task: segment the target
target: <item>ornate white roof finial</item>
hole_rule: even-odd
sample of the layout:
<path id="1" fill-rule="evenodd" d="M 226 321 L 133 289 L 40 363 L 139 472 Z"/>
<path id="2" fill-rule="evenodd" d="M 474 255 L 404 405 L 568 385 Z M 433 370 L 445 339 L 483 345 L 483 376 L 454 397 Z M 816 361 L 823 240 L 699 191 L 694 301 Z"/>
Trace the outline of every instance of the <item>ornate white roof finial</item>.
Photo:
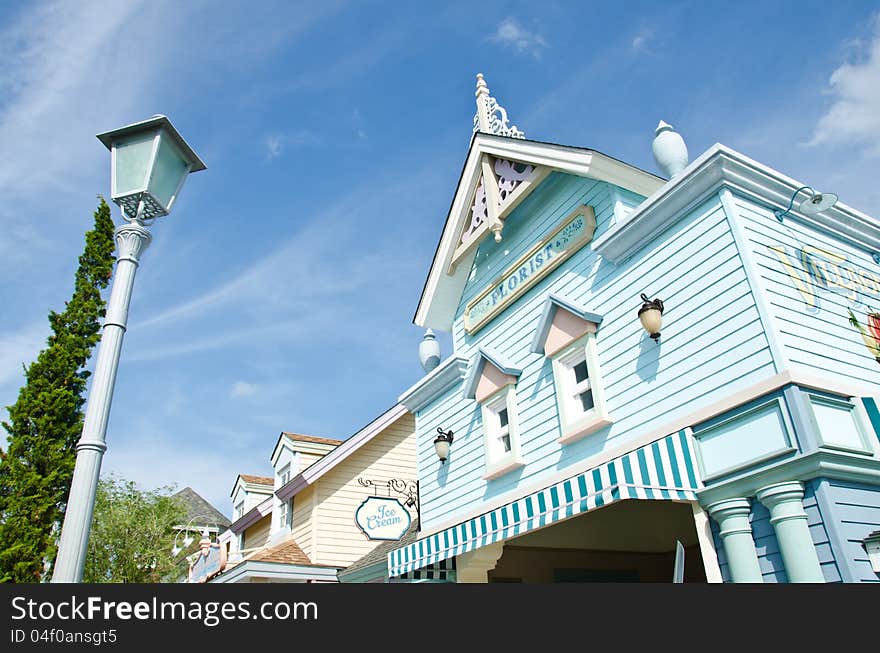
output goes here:
<path id="1" fill-rule="evenodd" d="M 671 178 L 677 175 L 687 166 L 689 157 L 686 145 L 682 137 L 675 131 L 673 127 L 661 119 L 655 131 L 655 137 L 652 146 L 655 161 L 662 172 Z"/>
<path id="2" fill-rule="evenodd" d="M 476 97 L 477 111 L 474 117 L 473 132 L 481 132 L 521 139 L 525 139 L 525 134 L 514 125 L 508 125 L 508 117 L 505 109 L 498 104 L 495 98 L 490 95 L 482 73 L 477 73 Z"/>

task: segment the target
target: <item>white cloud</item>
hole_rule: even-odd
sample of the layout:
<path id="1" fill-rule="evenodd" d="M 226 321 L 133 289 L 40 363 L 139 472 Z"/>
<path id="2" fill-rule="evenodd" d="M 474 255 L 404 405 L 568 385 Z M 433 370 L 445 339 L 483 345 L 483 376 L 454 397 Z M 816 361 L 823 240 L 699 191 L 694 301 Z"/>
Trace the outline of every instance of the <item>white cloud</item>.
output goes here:
<path id="1" fill-rule="evenodd" d="M 515 49 L 521 53 L 529 53 L 539 58 L 541 49 L 548 46 L 545 40 L 539 33 L 530 31 L 522 26 L 519 22 L 512 18 L 507 18 L 499 24 L 496 32 L 489 40 L 499 43 L 506 47 L 510 47 Z"/>
<path id="2" fill-rule="evenodd" d="M 307 129 L 303 129 L 292 133 L 284 134 L 273 134 L 268 136 L 265 142 L 267 159 L 272 160 L 278 158 L 283 152 L 287 145 L 298 146 L 305 146 L 319 144 L 319 139 L 314 133 Z"/>
<path id="3" fill-rule="evenodd" d="M 252 396 L 258 391 L 258 386 L 255 384 L 242 381 L 238 381 L 234 383 L 230 393 L 230 398 L 242 398 Z"/>
<path id="4" fill-rule="evenodd" d="M 278 135 L 273 135 L 266 138 L 266 142 L 267 158 L 270 160 L 274 159 L 280 156 L 283 150 L 282 138 Z"/>
<path id="5" fill-rule="evenodd" d="M 649 29 L 643 29 L 634 37 L 631 43 L 631 49 L 634 53 L 638 53 L 644 51 L 653 37 L 653 31 Z"/>
<path id="6" fill-rule="evenodd" d="M 0 384 L 11 383 L 19 380 L 24 381 L 22 365 L 27 365 L 35 360 L 40 350 L 46 346 L 46 339 L 49 334 L 50 329 L 47 321 L 43 320 L 25 327 L 17 331 L 0 334 Z"/>
<path id="7" fill-rule="evenodd" d="M 871 156 L 880 156 L 880 13 L 874 19 L 874 32 L 870 43 L 855 48 L 857 52 L 856 61 L 844 63 L 833 72 L 830 78 L 828 92 L 834 99 L 832 104 L 816 125 L 809 145 L 820 145 L 851 144 L 860 147 Z"/>

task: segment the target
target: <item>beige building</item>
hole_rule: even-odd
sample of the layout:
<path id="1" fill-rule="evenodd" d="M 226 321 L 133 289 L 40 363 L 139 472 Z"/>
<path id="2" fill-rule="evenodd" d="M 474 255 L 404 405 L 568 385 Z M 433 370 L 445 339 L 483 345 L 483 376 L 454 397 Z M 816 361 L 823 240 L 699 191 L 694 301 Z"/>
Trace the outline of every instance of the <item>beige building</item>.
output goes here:
<path id="1" fill-rule="evenodd" d="M 385 486 L 394 479 L 398 486 L 414 487 L 417 478 L 414 416 L 398 404 L 344 441 L 282 432 L 272 453 L 273 477 L 239 476 L 231 494 L 235 520 L 219 540 L 229 549 L 227 569 L 210 582 L 337 582 L 337 573 L 374 549 L 381 541 L 368 539 L 355 520 L 355 513 L 368 497 L 377 494 L 398 496 Z M 410 506 L 408 519 L 416 520 L 415 507 Z"/>

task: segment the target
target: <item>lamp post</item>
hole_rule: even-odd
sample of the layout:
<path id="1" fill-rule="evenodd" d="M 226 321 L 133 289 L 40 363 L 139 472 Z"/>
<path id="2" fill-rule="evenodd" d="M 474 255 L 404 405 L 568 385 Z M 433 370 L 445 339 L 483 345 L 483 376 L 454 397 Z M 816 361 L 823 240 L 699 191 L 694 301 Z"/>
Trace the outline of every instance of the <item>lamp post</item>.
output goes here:
<path id="1" fill-rule="evenodd" d="M 205 169 L 205 165 L 180 135 L 165 116 L 157 115 L 147 120 L 98 135 L 98 139 L 111 151 L 111 198 L 120 208 L 126 223 L 116 228 L 115 235 L 118 251 L 116 272 L 108 304 L 87 404 L 82 435 L 77 445 L 76 463 L 51 582 L 81 582 L 101 463 L 106 446 L 106 430 L 134 280 L 140 257 L 150 244 L 151 234 L 147 228 L 155 218 L 168 215 L 188 174 Z"/>

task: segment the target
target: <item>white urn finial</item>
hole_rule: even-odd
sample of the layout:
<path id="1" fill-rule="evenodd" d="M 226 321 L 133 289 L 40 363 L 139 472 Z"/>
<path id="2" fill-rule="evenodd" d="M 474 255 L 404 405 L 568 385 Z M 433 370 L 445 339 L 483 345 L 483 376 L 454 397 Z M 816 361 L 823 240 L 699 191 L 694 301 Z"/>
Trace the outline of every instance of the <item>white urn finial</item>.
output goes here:
<path id="1" fill-rule="evenodd" d="M 673 127 L 661 119 L 655 131 L 655 136 L 652 146 L 655 161 L 662 172 L 670 178 L 680 173 L 688 165 L 688 152 L 684 141 L 680 134 L 674 131 Z"/>
<path id="2" fill-rule="evenodd" d="M 438 366 L 440 362 L 440 345 L 431 329 L 427 329 L 419 346 L 419 358 L 421 365 L 426 373 L 430 372 Z"/>

